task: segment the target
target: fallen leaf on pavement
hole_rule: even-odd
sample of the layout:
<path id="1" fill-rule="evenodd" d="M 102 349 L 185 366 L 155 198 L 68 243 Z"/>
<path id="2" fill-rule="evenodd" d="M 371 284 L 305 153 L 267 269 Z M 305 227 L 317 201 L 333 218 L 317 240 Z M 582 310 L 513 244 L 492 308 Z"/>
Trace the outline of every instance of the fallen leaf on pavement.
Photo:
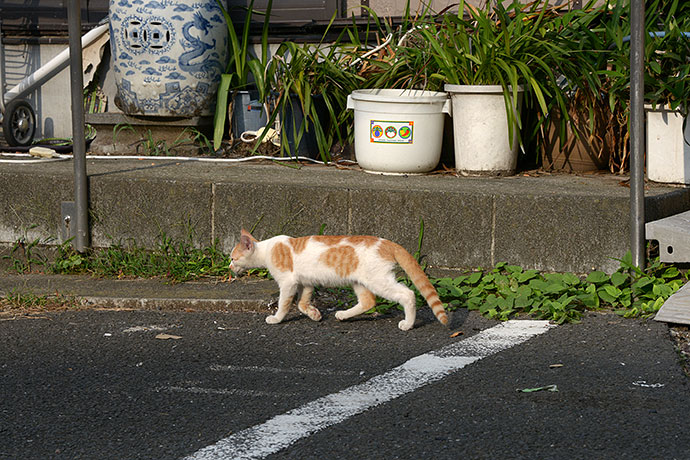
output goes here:
<path id="1" fill-rule="evenodd" d="M 170 339 L 175 340 L 181 339 L 183 337 L 174 335 L 163 333 L 162 333 L 155 336 L 156 339 L 166 340 Z"/>

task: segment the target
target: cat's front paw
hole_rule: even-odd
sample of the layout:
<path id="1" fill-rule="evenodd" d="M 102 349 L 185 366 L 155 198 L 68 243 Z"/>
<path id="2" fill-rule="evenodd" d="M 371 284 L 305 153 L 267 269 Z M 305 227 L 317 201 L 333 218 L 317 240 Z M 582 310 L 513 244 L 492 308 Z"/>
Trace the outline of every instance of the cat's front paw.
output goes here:
<path id="1" fill-rule="evenodd" d="M 266 317 L 265 321 L 269 324 L 277 324 L 281 322 L 281 319 L 280 319 L 273 315 Z"/>
<path id="2" fill-rule="evenodd" d="M 337 311 L 335 314 L 335 318 L 341 321 L 347 319 L 347 317 L 344 311 Z"/>
<path id="3" fill-rule="evenodd" d="M 414 325 L 414 322 L 409 322 L 405 320 L 403 320 L 399 322 L 398 326 L 400 330 L 406 331 L 412 329 Z"/>
<path id="4" fill-rule="evenodd" d="M 322 317 L 322 316 L 319 310 L 312 306 L 311 308 L 307 310 L 307 314 L 310 319 L 314 321 L 320 321 Z"/>

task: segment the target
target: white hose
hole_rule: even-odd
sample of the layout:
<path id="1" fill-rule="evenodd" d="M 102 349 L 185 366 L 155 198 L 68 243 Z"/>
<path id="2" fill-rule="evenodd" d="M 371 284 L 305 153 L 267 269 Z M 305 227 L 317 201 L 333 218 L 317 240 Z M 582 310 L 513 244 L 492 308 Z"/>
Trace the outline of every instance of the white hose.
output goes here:
<path id="1" fill-rule="evenodd" d="M 384 42 L 378 46 L 367 52 L 358 58 L 353 61 L 351 65 L 353 65 L 353 66 L 357 64 L 362 60 L 367 58 L 371 55 L 377 52 L 387 46 L 388 46 L 392 39 L 393 34 L 389 34 L 386 38 Z M 406 38 L 407 34 L 405 34 Z"/>
<path id="2" fill-rule="evenodd" d="M 0 157 L 0 163 L 24 164 L 37 163 L 43 163 L 61 161 L 66 160 L 66 158 L 54 158 L 48 159 L 42 158 L 44 159 L 22 160 L 15 160 L 1 159 Z M 6 154 L 0 154 L 0 156 L 6 156 Z"/>
<path id="3" fill-rule="evenodd" d="M 158 160 L 181 161 L 192 161 L 216 163 L 237 163 L 258 160 L 287 161 L 292 160 L 309 161 L 318 164 L 326 164 L 325 162 L 308 157 L 301 156 L 295 157 L 277 157 L 260 155 L 240 158 L 220 158 L 198 157 L 187 157 L 127 155 L 87 155 L 86 160 Z M 70 154 L 59 154 L 55 153 L 52 158 L 40 158 L 23 160 L 21 159 L 0 159 L 0 163 L 29 164 L 51 162 L 69 160 L 74 156 Z M 28 153 L 0 153 L 0 157 L 4 156 L 16 158 L 36 158 Z M 344 160 L 343 163 L 350 163 L 350 160 Z"/>

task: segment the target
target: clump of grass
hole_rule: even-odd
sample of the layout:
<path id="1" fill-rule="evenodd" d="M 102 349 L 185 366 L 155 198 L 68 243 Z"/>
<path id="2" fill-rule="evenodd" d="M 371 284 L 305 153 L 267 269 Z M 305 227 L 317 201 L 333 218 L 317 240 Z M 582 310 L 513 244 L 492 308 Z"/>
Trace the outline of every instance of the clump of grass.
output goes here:
<path id="1" fill-rule="evenodd" d="M 25 314 L 57 310 L 74 309 L 81 306 L 81 301 L 77 298 L 70 296 L 65 296 L 58 293 L 54 295 L 39 295 L 29 292 L 12 291 L 6 295 L 0 297 L 0 312 L 14 314 Z"/>
<path id="2" fill-rule="evenodd" d="M 2 256 L 2 260 L 6 260 L 11 264 L 11 269 L 18 273 L 29 273 L 37 269 L 45 268 L 48 263 L 48 258 L 40 252 L 40 248 L 54 241 L 54 238 L 40 239 L 40 238 L 32 240 L 27 236 L 28 231 L 38 226 L 33 225 L 23 230 L 23 234 L 12 245 L 9 249 L 9 253 Z"/>
<path id="3" fill-rule="evenodd" d="M 48 272 L 60 274 L 75 274 L 84 273 L 96 276 L 118 278 L 166 278 L 174 282 L 180 282 L 207 277 L 225 277 L 229 273 L 230 257 L 220 251 L 217 240 L 210 246 L 201 248 L 194 246 L 190 240 L 177 242 L 162 233 L 158 246 L 153 250 L 145 248 L 133 241 L 126 244 L 119 242 L 102 249 L 93 249 L 83 253 L 76 252 L 67 241 L 59 247 L 54 261 L 46 266 Z"/>
<path id="4" fill-rule="evenodd" d="M 201 154 L 213 154 L 213 147 L 211 141 L 201 132 L 194 128 L 185 128 L 174 140 L 170 142 L 165 139 L 155 137 L 151 129 L 147 129 L 144 133 L 139 133 L 131 124 L 118 124 L 113 129 L 113 142 L 115 142 L 117 135 L 124 131 L 129 131 L 135 136 L 141 136 L 132 146 L 136 146 L 136 153 L 148 156 L 170 156 L 175 155 L 181 150 L 185 149 L 189 150 L 198 148 Z"/>
<path id="5" fill-rule="evenodd" d="M 23 237 L 15 242 L 3 259 L 9 260 L 8 269 L 21 274 L 35 272 L 62 274 L 87 274 L 99 277 L 126 278 L 166 278 L 174 282 L 181 282 L 203 278 L 226 278 L 229 274 L 230 256 L 221 252 L 217 238 L 209 247 L 199 247 L 193 244 L 193 233 L 185 240 L 177 241 L 165 234 L 161 234 L 159 244 L 153 249 L 144 247 L 133 240 L 126 242 L 114 242 L 108 248 L 90 249 L 82 253 L 73 249 L 69 240 L 58 246 L 52 259 L 41 254 L 37 250 L 46 245 L 47 241 L 38 239 L 31 241 Z M 268 272 L 264 269 L 251 269 L 248 273 L 253 276 L 268 277 Z"/>
<path id="6" fill-rule="evenodd" d="M 211 246 L 201 248 L 194 246 L 190 240 L 177 242 L 163 233 L 158 246 L 152 250 L 143 247 L 134 242 L 128 244 L 116 243 L 107 248 L 94 250 L 82 254 L 76 251 L 68 244 L 61 245 L 54 261 L 47 267 L 52 273 L 63 274 L 88 273 L 96 276 L 122 278 L 150 278 L 159 277 L 166 278 L 174 282 L 181 282 L 208 277 L 226 277 L 229 272 L 230 257 L 220 251 L 217 239 Z"/>

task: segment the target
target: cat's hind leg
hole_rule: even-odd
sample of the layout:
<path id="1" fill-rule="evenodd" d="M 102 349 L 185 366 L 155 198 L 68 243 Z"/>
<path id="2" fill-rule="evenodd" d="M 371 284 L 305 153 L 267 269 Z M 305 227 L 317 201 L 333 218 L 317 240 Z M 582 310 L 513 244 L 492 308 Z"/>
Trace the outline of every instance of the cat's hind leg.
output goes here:
<path id="1" fill-rule="evenodd" d="M 317 321 L 321 320 L 321 314 L 319 310 L 311 304 L 310 300 L 314 289 L 312 286 L 304 286 L 298 303 L 298 309 L 312 320 Z"/>
<path id="2" fill-rule="evenodd" d="M 345 320 L 366 312 L 375 306 L 376 298 L 374 294 L 363 286 L 358 284 L 354 284 L 353 289 L 358 299 L 358 303 L 354 306 L 347 310 L 343 310 L 335 312 L 335 317 L 339 320 Z"/>
<path id="3" fill-rule="evenodd" d="M 266 317 L 266 323 L 271 324 L 276 324 L 282 321 L 288 312 L 292 303 L 294 297 L 297 290 L 297 286 L 293 284 L 280 286 L 280 292 L 278 304 L 278 309 L 274 315 Z"/>
<path id="4" fill-rule="evenodd" d="M 398 325 L 399 329 L 406 331 L 413 328 L 416 318 L 416 297 L 413 291 L 404 285 L 396 281 L 393 276 L 382 288 L 378 289 L 376 293 L 380 296 L 392 301 L 399 303 L 404 308 L 405 319 L 399 322 Z"/>

